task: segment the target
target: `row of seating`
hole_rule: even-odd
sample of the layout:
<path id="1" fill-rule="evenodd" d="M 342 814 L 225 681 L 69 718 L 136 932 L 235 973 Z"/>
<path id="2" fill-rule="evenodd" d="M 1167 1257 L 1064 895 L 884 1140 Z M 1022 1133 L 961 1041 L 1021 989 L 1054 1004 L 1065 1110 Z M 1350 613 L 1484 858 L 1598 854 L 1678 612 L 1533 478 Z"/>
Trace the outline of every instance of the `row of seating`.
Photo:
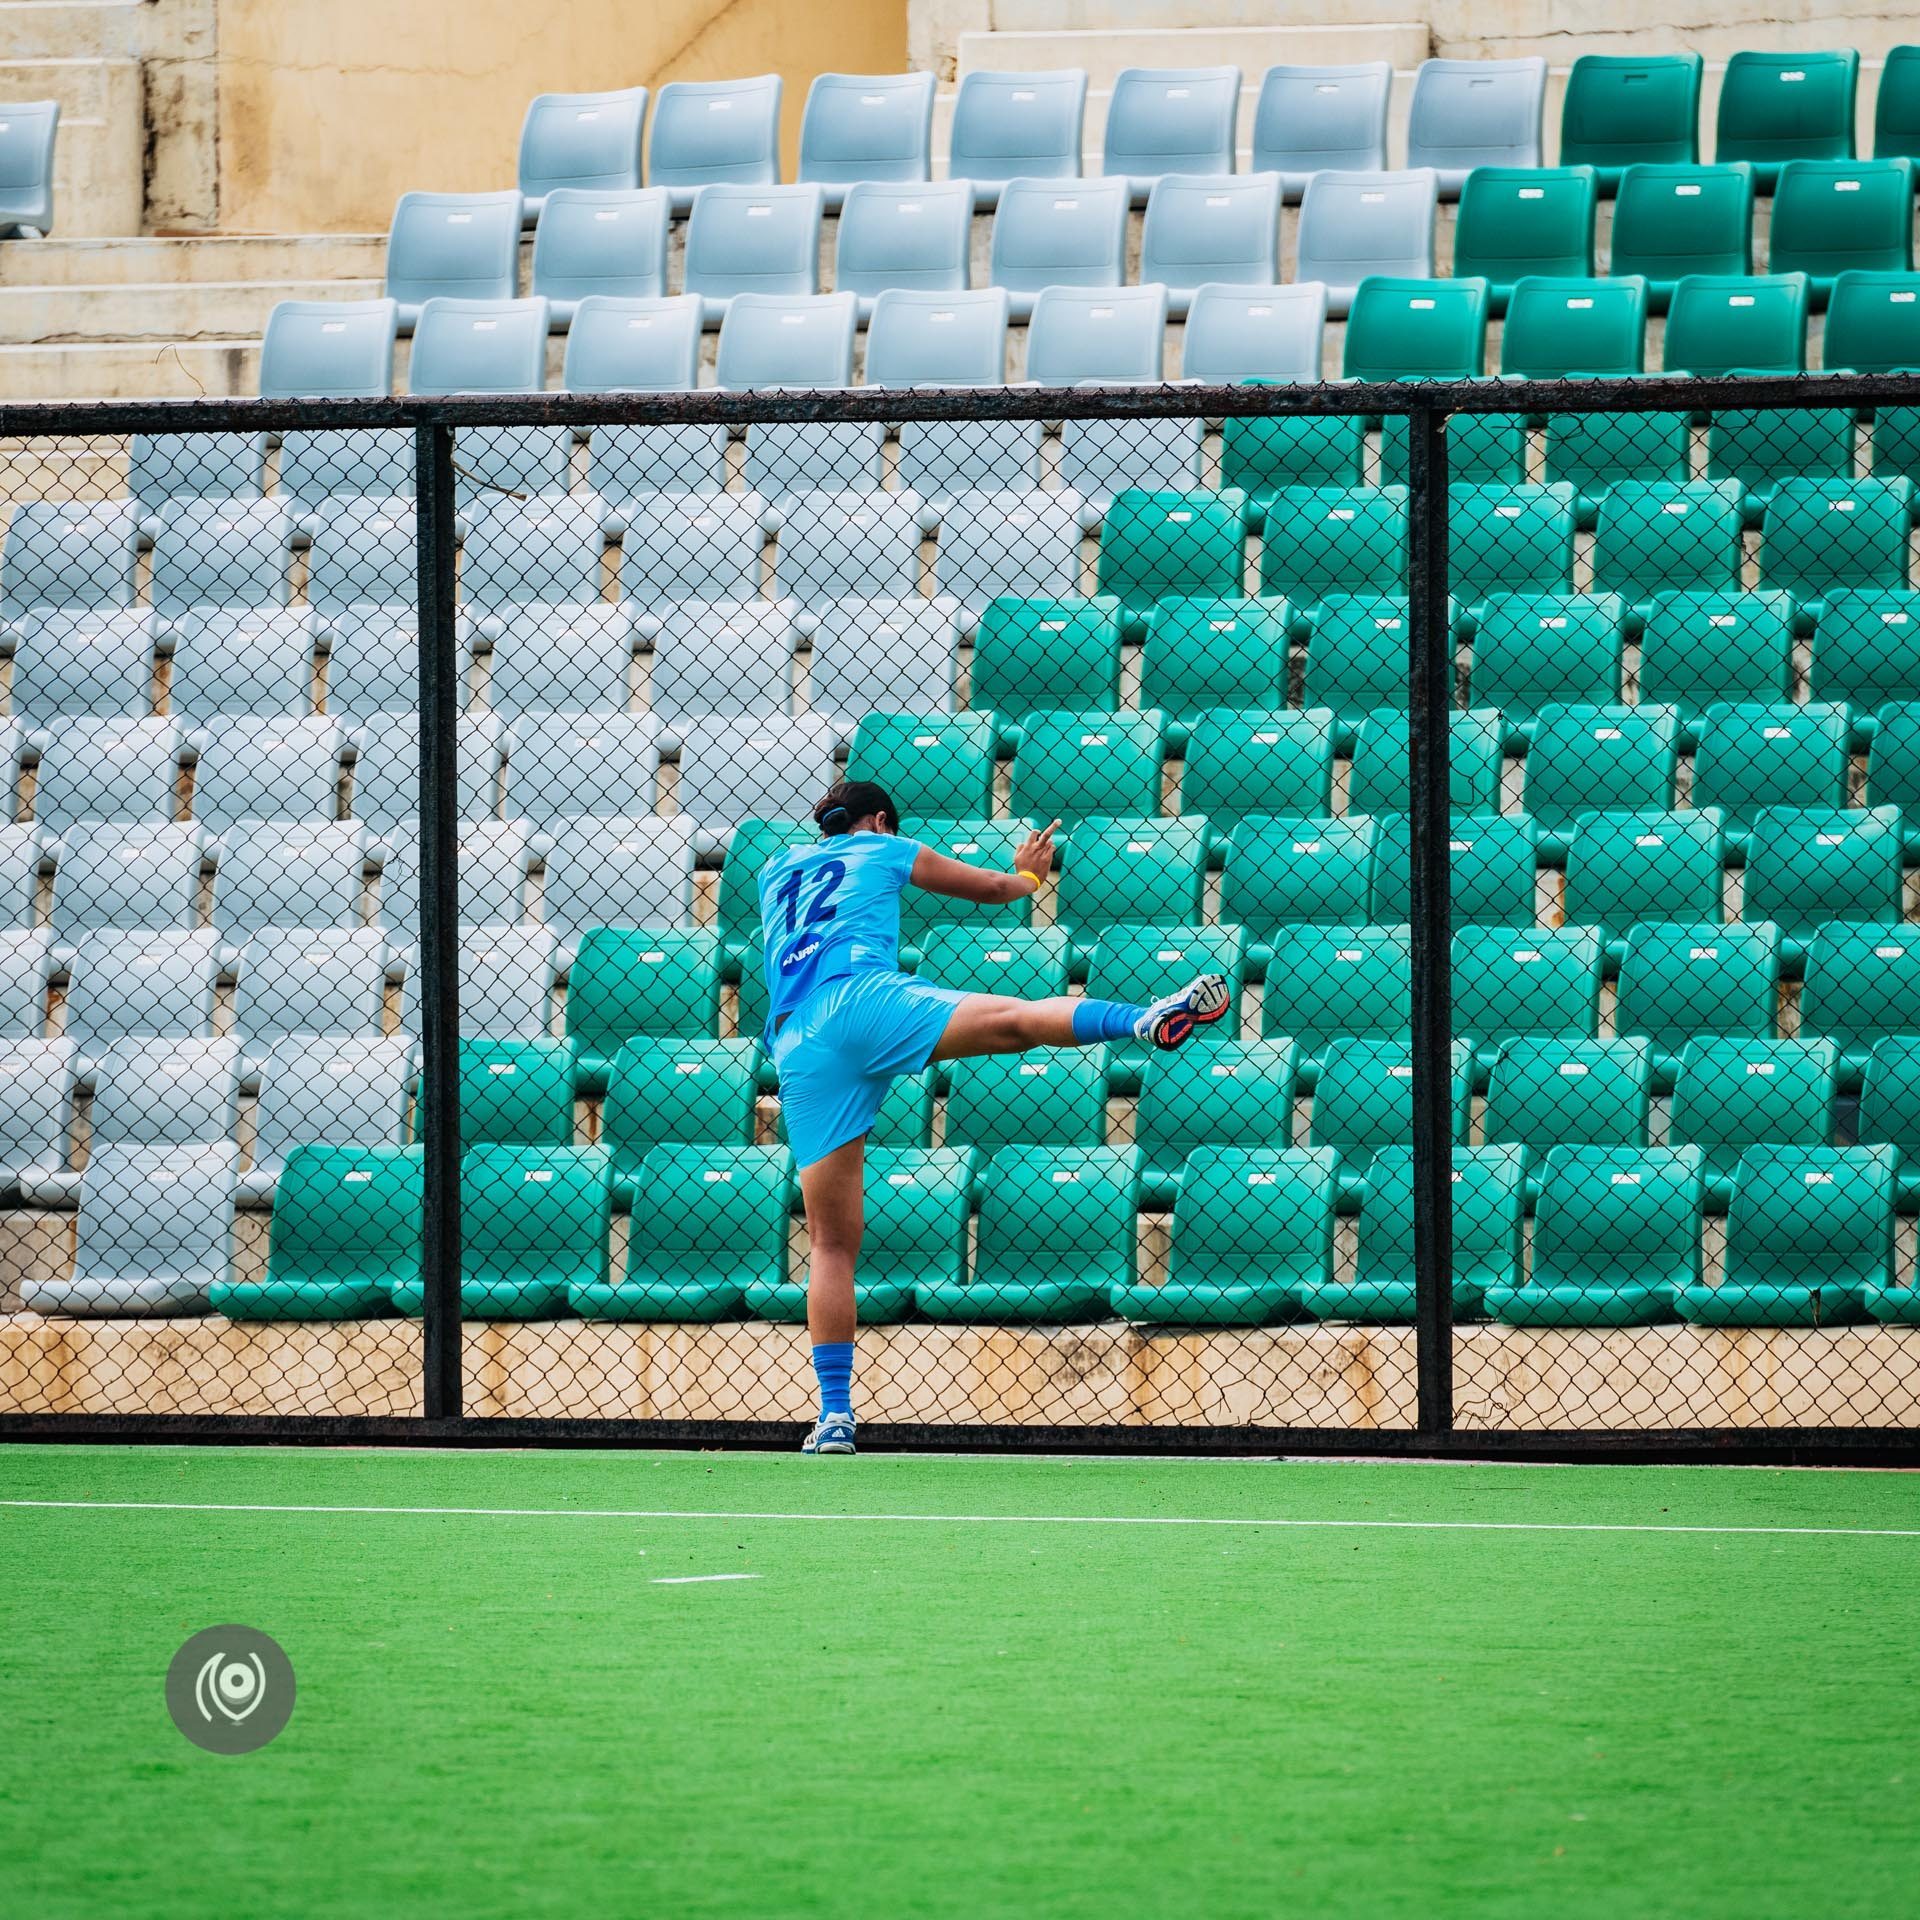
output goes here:
<path id="1" fill-rule="evenodd" d="M 1139 1152 L 1130 1147 L 1004 1148 L 980 1177 L 972 1149 L 883 1149 L 874 1153 L 860 1305 L 868 1322 L 1057 1323 L 1119 1318 L 1147 1327 L 1257 1326 L 1312 1319 L 1404 1324 L 1414 1316 L 1412 1152 L 1389 1148 L 1373 1158 L 1351 1280 L 1335 1266 L 1336 1152 L 1324 1148 L 1202 1148 L 1192 1157 L 1174 1210 L 1165 1282 L 1145 1282 L 1138 1255 Z M 1893 1252 L 1893 1155 L 1889 1149 L 1763 1148 L 1744 1155 L 1734 1179 L 1724 1270 L 1716 1285 L 1702 1282 L 1700 1150 L 1560 1147 L 1546 1158 L 1528 1262 L 1521 1264 L 1520 1156 L 1500 1147 L 1455 1152 L 1455 1312 L 1530 1327 L 1624 1326 L 1686 1318 L 1705 1325 L 1806 1327 L 1920 1319 L 1920 1292 L 1897 1282 Z M 621 1278 L 610 1274 L 611 1159 L 604 1147 L 496 1146 L 471 1149 L 463 1159 L 462 1313 L 480 1319 L 717 1320 L 742 1315 L 797 1322 L 805 1313 L 788 1246 L 794 1174 L 784 1148 L 658 1147 L 641 1165 L 646 1190 L 672 1199 L 630 1217 Z M 143 1207 L 90 1208 L 84 1187 L 72 1278 L 25 1282 L 26 1304 L 46 1313 L 215 1310 L 236 1318 L 340 1318 L 420 1310 L 421 1159 L 409 1151 L 297 1147 L 283 1171 L 265 1280 L 235 1282 L 228 1256 L 237 1149 L 225 1145 L 175 1149 L 102 1148 L 102 1172 Z M 1050 1201 L 1037 1220 L 1022 1198 L 1039 1185 Z M 976 1177 L 982 1196 L 976 1247 L 968 1233 Z"/>
<path id="2" fill-rule="evenodd" d="M 780 181 L 780 78 L 773 74 L 726 82 L 669 83 L 657 95 L 647 173 L 642 169 L 648 89 L 537 96 L 522 125 L 517 217 L 542 220 L 556 190 L 638 188 L 649 175 L 683 214 L 701 187 L 720 182 L 766 185 Z M 1785 160 L 1853 156 L 1858 53 L 1736 51 L 1726 64 L 1717 117 L 1717 158 L 1753 162 L 1767 183 Z M 1539 59 L 1427 59 L 1415 74 L 1408 124 L 1409 164 L 1434 168 L 1451 196 L 1474 165 L 1540 165 L 1547 62 Z M 1561 124 L 1561 159 L 1597 167 L 1613 178 L 1634 161 L 1698 159 L 1702 58 L 1690 53 L 1661 56 L 1580 56 L 1570 70 Z M 1252 171 L 1276 173 L 1297 200 L 1313 175 L 1329 168 L 1384 168 L 1392 69 L 1385 61 L 1342 66 L 1277 65 L 1266 70 L 1251 117 Z M 933 74 L 825 75 L 811 83 L 800 128 L 798 177 L 838 200 L 856 182 L 919 183 L 932 178 Z M 1242 76 L 1237 66 L 1121 70 L 1109 100 L 1100 172 L 1127 180 L 1137 198 L 1168 172 L 1234 172 Z M 1080 175 L 1087 73 L 1066 68 L 1045 72 L 970 71 L 959 79 L 945 173 L 992 189 L 1022 175 L 1059 180 Z M 1875 154 L 1920 158 L 1920 46 L 1890 51 L 1878 87 Z"/>

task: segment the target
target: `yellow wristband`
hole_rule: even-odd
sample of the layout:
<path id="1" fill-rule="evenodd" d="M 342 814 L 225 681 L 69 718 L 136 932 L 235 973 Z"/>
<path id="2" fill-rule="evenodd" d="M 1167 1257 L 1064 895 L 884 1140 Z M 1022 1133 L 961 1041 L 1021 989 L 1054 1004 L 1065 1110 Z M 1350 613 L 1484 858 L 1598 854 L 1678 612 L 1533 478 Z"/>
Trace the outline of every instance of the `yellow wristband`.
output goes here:
<path id="1" fill-rule="evenodd" d="M 1017 875 L 1031 881 L 1036 891 L 1044 884 L 1040 876 L 1026 869 L 1016 869 Z"/>

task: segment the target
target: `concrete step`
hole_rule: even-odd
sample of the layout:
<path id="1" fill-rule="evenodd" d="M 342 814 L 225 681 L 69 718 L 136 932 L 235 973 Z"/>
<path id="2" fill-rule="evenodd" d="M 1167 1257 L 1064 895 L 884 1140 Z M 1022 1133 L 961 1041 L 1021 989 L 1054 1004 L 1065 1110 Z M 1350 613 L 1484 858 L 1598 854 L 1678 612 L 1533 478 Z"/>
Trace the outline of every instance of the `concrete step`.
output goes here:
<path id="1" fill-rule="evenodd" d="M 59 343 L 226 340 L 263 333 L 272 308 L 281 300 L 366 299 L 378 295 L 381 282 L 314 280 L 71 287 L 0 287 L 0 346 Z"/>
<path id="2" fill-rule="evenodd" d="M 62 112 L 55 157 L 55 231 L 66 236 L 132 235 L 140 232 L 144 211 L 145 138 L 143 81 L 140 63 L 130 59 L 43 59 L 0 62 L 0 100 L 59 100 Z"/>
<path id="3" fill-rule="evenodd" d="M 958 70 L 1037 71 L 1080 66 L 1088 72 L 1090 90 L 1107 91 L 1123 68 L 1238 64 L 1257 92 L 1259 76 L 1272 64 L 1343 64 L 1385 58 L 1398 67 L 1416 66 L 1431 50 L 1431 32 L 1424 22 L 1377 23 L 1366 17 L 1379 0 L 1328 0 L 1320 25 L 1196 27 L 1173 31 L 1128 28 L 1096 31 L 966 32 L 958 36 Z M 1360 17 L 1347 24 L 1340 21 L 1349 8 Z"/>
<path id="4" fill-rule="evenodd" d="M 87 59 L 137 58 L 145 42 L 144 29 L 154 10 L 142 0 L 0 0 L 0 60 Z"/>
<path id="5" fill-rule="evenodd" d="M 221 398 L 254 396 L 258 389 L 259 343 L 256 339 L 181 343 L 120 343 L 0 347 L 0 391 L 12 401 L 121 398 Z"/>
<path id="6" fill-rule="evenodd" d="M 148 286 L 265 281 L 377 281 L 384 273 L 386 235 L 305 235 L 215 235 L 178 238 L 54 239 L 40 244 L 0 246 L 0 287 L 100 287 L 134 284 Z"/>

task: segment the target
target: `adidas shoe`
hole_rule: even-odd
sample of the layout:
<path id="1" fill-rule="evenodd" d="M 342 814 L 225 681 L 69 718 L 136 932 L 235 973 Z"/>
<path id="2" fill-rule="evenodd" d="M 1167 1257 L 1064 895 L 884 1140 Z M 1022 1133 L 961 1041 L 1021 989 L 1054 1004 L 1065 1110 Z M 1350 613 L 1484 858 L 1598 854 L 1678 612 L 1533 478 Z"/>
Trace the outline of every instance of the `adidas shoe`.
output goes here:
<path id="1" fill-rule="evenodd" d="M 1184 1043 L 1198 1027 L 1215 1023 L 1227 1014 L 1232 1002 L 1227 979 L 1218 973 L 1198 975 L 1188 986 L 1150 1005 L 1134 1027 L 1135 1037 L 1151 1041 L 1156 1048 L 1170 1050 Z"/>
<path id="2" fill-rule="evenodd" d="M 856 1424 L 853 1415 L 836 1413 L 823 1416 L 803 1444 L 801 1452 L 807 1455 L 821 1454 L 851 1455 L 856 1452 L 855 1434 Z"/>

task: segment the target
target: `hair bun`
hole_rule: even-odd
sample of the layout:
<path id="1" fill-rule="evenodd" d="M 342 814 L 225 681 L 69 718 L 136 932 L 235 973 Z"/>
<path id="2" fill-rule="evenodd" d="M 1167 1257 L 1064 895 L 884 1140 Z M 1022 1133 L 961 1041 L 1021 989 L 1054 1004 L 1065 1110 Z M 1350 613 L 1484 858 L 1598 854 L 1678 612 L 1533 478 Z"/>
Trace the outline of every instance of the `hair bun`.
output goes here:
<path id="1" fill-rule="evenodd" d="M 851 825 L 851 815 L 845 805 L 835 805 L 823 810 L 819 817 L 818 823 L 823 833 L 830 837 L 846 833 Z"/>

